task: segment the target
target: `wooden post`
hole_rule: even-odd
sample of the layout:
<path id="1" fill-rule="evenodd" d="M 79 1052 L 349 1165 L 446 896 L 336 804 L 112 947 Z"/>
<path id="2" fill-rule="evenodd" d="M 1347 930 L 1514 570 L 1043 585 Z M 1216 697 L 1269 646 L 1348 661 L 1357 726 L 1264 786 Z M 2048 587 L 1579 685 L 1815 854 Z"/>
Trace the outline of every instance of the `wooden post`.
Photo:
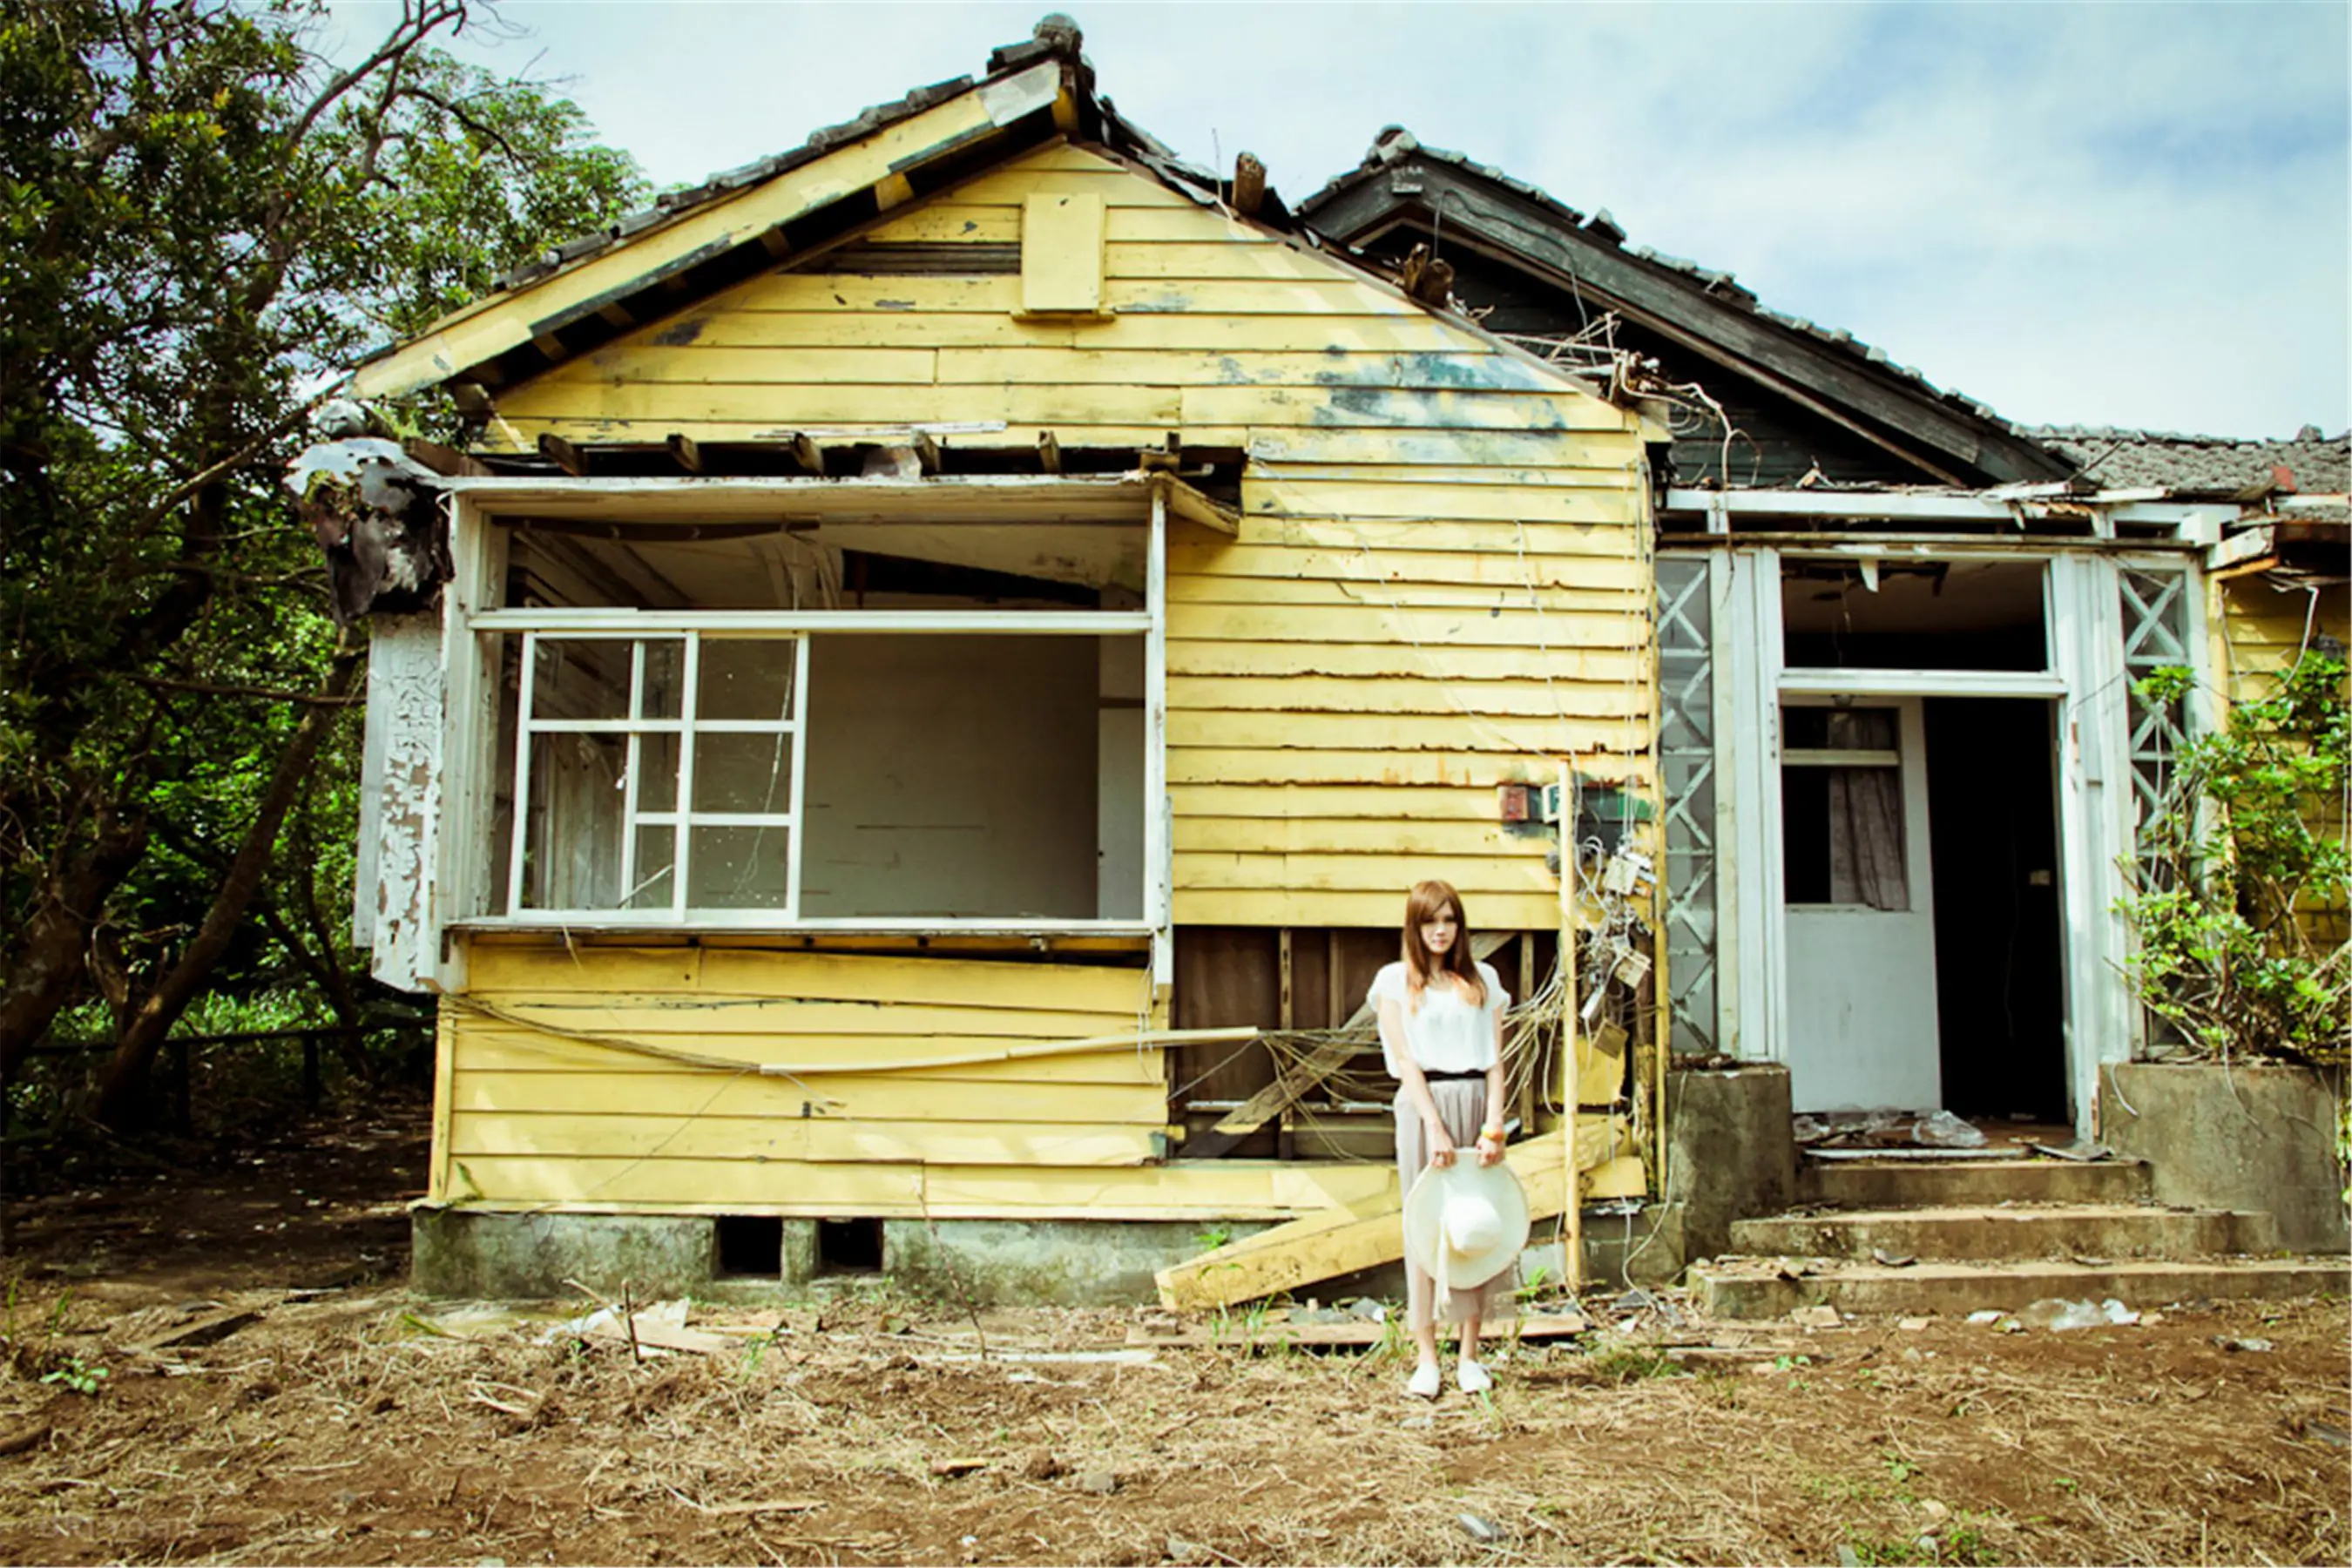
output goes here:
<path id="1" fill-rule="evenodd" d="M 1294 935 L 1292 928 L 1285 926 L 1278 931 L 1278 1027 L 1286 1034 L 1296 1028 L 1294 980 Z M 1294 1100 L 1284 1106 L 1279 1115 L 1277 1128 L 1277 1158 L 1286 1161 L 1296 1158 L 1296 1104 Z"/>
<path id="2" fill-rule="evenodd" d="M 1571 1291 L 1583 1285 L 1578 1134 L 1580 1091 L 1578 1058 L 1579 992 L 1576 931 L 1579 874 L 1576 827 L 1578 819 L 1573 759 L 1563 760 L 1559 768 L 1560 924 L 1559 958 L 1563 985 L 1560 1044 L 1564 1141 L 1562 1229 L 1563 1275 Z"/>

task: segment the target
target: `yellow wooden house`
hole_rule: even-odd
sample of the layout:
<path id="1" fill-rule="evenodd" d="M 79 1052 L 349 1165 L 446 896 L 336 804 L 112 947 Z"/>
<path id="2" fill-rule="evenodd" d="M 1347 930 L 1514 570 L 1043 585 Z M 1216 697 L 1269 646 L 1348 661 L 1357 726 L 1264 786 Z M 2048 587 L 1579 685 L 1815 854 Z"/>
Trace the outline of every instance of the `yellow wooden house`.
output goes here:
<path id="1" fill-rule="evenodd" d="M 788 1279 L 831 1268 L 922 1271 L 941 1249 L 1008 1292 L 1117 1297 L 1223 1236 L 1282 1223 L 1295 1245 L 1228 1250 L 1222 1277 L 1274 1289 L 1396 1257 L 1385 1087 L 1363 1071 L 1361 1000 L 1419 879 L 1450 879 L 1521 1009 L 1515 1160 L 1541 1215 L 1574 1216 L 1570 1194 L 1640 1195 L 1654 1151 L 1654 675 L 1650 456 L 1641 412 L 1449 312 L 1441 271 L 1376 272 L 1307 236 L 1245 159 L 1229 178 L 1188 169 L 1097 97 L 1073 34 L 1049 26 L 973 80 L 926 89 L 563 250 L 358 371 L 361 397 L 449 393 L 476 433 L 466 452 L 439 454 L 450 577 L 431 609 L 374 616 L 362 928 L 383 979 L 440 996 L 429 1199 L 419 1215 L 421 1283 L 517 1291 L 572 1271 Z M 1606 963 L 1571 1054 L 1558 1051 L 1565 925 Z M 1563 896 L 1561 816 L 1580 886 Z"/>

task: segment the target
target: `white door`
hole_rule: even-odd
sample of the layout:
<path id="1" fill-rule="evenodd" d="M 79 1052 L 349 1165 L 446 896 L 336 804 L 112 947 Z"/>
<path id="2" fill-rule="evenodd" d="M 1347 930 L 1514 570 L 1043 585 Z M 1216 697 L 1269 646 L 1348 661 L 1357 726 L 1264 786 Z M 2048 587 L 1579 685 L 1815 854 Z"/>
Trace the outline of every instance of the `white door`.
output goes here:
<path id="1" fill-rule="evenodd" d="M 1919 700 L 1856 697 L 1842 702 L 1790 698 L 1780 712 L 1781 877 L 1785 924 L 1787 1052 L 1796 1110 L 1934 1109 L 1942 1101 L 1922 712 Z"/>

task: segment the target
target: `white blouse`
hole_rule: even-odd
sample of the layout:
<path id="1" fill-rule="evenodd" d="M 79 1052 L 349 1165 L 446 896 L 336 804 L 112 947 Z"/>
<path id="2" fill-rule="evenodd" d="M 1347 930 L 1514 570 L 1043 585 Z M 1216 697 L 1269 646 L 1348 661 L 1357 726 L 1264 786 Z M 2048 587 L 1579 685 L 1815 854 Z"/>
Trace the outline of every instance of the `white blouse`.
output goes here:
<path id="1" fill-rule="evenodd" d="M 1405 1048 L 1423 1071 L 1458 1072 L 1483 1071 L 1496 1065 L 1496 1018 L 1510 1000 L 1495 970 L 1484 962 L 1473 961 L 1487 994 L 1483 1006 L 1466 1002 L 1454 984 L 1431 984 L 1423 991 L 1417 1011 L 1412 1005 L 1405 963 L 1399 961 L 1385 965 L 1376 976 L 1366 999 L 1376 1012 L 1382 1000 L 1394 1001 L 1402 1013 Z M 1391 1077 L 1401 1077 L 1394 1045 L 1384 1029 L 1381 1037 L 1384 1060 Z"/>

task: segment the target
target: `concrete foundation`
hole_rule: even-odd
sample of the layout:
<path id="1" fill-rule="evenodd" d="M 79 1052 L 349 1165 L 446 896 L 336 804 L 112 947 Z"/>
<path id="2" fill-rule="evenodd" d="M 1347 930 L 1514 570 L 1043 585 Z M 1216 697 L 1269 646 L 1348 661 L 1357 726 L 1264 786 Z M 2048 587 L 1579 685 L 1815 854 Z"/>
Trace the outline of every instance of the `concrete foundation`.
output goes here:
<path id="1" fill-rule="evenodd" d="M 1675 1068 L 1668 1072 L 1666 1088 L 1668 1164 L 1664 1202 L 1680 1213 L 1680 1262 L 1715 1256 L 1728 1250 L 1733 1221 L 1783 1210 L 1795 1200 L 1797 1165 L 1789 1073 L 1783 1065 L 1757 1063 L 1727 1068 Z"/>
<path id="2" fill-rule="evenodd" d="M 444 1208 L 417 1211 L 412 1224 L 412 1286 L 425 1295 L 487 1300 L 547 1300 L 578 1295 L 574 1285 L 617 1298 L 625 1282 L 635 1300 L 645 1300 L 699 1291 L 711 1278 L 716 1265 L 715 1224 L 708 1217 L 486 1213 Z"/>
<path id="3" fill-rule="evenodd" d="M 935 1227 L 918 1221 L 887 1223 L 885 1229 L 885 1270 L 894 1278 L 950 1300 L 966 1294 L 979 1305 L 1117 1305 L 1157 1300 L 1156 1270 L 1203 1251 L 1199 1223 L 1172 1222 L 962 1220 L 936 1222 Z M 1235 1239 L 1266 1227 L 1258 1224 L 1224 1226 Z"/>
<path id="4" fill-rule="evenodd" d="M 2275 1218 L 2278 1246 L 2294 1252 L 2342 1254 L 2347 1249 L 2345 1171 L 2336 1155 L 2343 1086 L 2294 1066 L 2120 1062 L 2102 1070 L 2100 1124 L 2104 1140 L 2119 1152 L 2148 1162 L 2157 1201 L 2190 1207 L 2263 1212 Z"/>

